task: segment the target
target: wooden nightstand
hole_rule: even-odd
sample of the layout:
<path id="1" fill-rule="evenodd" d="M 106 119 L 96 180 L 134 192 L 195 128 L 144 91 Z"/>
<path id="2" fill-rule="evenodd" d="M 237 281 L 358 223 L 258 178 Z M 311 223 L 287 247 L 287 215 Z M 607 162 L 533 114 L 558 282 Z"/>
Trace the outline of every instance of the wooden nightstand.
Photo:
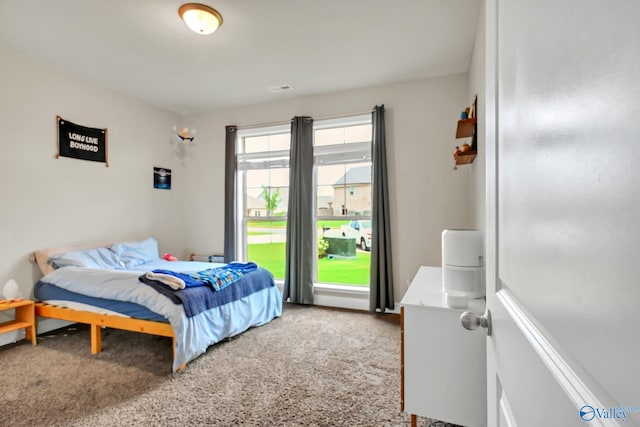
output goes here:
<path id="1" fill-rule="evenodd" d="M 0 333 L 4 333 L 25 328 L 26 339 L 30 340 L 34 346 L 36 344 L 35 311 L 34 301 L 28 300 L 15 301 L 11 302 L 4 300 L 0 300 L 0 311 L 15 309 L 15 313 L 14 320 L 2 323 L 0 323 Z"/>

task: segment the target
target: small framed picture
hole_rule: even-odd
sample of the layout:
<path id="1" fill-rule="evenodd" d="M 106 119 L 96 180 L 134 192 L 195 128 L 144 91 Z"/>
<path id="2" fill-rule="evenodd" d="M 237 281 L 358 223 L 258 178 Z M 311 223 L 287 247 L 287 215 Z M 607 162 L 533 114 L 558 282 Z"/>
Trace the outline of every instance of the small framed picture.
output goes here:
<path id="1" fill-rule="evenodd" d="M 171 169 L 156 167 L 154 167 L 154 171 L 153 182 L 154 188 L 158 189 L 162 189 L 171 190 Z"/>

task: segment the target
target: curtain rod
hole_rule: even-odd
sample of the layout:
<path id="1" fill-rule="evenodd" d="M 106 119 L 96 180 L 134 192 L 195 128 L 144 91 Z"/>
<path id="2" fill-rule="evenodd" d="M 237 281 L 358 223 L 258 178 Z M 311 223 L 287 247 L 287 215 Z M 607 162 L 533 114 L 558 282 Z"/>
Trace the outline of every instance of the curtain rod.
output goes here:
<path id="1" fill-rule="evenodd" d="M 235 126 L 239 130 L 244 130 L 256 128 L 275 126 L 290 124 L 291 120 L 286 121 L 272 122 L 266 123 L 245 125 Z M 312 117 L 314 121 L 319 120 L 326 120 L 337 119 L 346 117 L 362 115 L 371 113 L 374 109 L 373 108 L 367 111 L 348 113 L 337 115 L 330 116 Z"/>
<path id="2" fill-rule="evenodd" d="M 370 114 L 374 109 L 373 108 L 366 111 L 349 113 L 338 115 L 319 117 L 313 117 L 315 122 L 315 120 L 326 120 L 337 119 L 346 117 L 362 115 L 366 114 Z"/>

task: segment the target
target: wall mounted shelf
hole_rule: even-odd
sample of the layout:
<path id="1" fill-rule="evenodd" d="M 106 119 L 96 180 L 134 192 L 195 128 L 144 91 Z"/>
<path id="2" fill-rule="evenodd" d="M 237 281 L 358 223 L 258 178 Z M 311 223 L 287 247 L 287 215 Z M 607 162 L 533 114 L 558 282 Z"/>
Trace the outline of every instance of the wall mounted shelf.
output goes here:
<path id="1" fill-rule="evenodd" d="M 458 120 L 456 132 L 456 139 L 463 138 L 472 138 L 471 143 L 462 145 L 464 151 L 461 151 L 457 146 L 453 154 L 456 166 L 460 165 L 469 164 L 473 162 L 477 155 L 477 138 L 476 134 L 477 128 L 477 119 L 476 115 L 477 111 L 477 95 L 475 95 L 471 107 L 466 109 L 462 117 L 466 117 L 467 113 L 471 117 L 464 119 Z"/>
<path id="2" fill-rule="evenodd" d="M 475 150 L 467 150 L 469 151 L 461 152 L 457 152 L 454 154 L 454 158 L 456 163 L 456 165 L 460 165 L 469 164 L 473 162 L 477 155 L 477 151 Z"/>
<path id="3" fill-rule="evenodd" d="M 472 137 L 474 133 L 477 120 L 477 118 L 472 118 L 460 120 L 458 122 L 456 134 L 456 138 Z"/>

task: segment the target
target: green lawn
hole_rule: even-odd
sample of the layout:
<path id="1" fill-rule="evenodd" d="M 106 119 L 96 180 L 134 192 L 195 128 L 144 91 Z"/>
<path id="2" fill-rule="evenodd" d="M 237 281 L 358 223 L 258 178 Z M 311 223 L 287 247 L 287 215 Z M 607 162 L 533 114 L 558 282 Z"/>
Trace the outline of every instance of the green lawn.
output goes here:
<path id="1" fill-rule="evenodd" d="M 276 221 L 253 221 L 249 220 L 248 222 L 247 220 L 247 227 L 249 228 L 253 227 L 268 228 L 286 228 L 286 220 Z"/>
<path id="2" fill-rule="evenodd" d="M 370 266 L 370 252 L 356 250 L 356 259 L 336 259 L 322 258 L 318 260 L 318 282 L 325 283 L 346 284 L 356 286 L 369 286 Z"/>
<path id="3" fill-rule="evenodd" d="M 370 253 L 358 250 L 356 250 L 356 259 L 349 260 L 347 259 L 335 259 L 323 258 L 318 260 L 318 282 L 327 283 L 343 284 L 357 286 L 369 286 L 369 278 Z M 285 274 L 285 264 L 286 248 L 285 243 L 270 243 L 268 244 L 252 244 L 248 245 L 248 259 L 271 271 L 276 279 L 283 279 Z"/>
<path id="4" fill-rule="evenodd" d="M 286 228 L 286 220 L 276 221 L 253 221 L 249 220 L 247 223 L 247 228 Z M 326 227 L 335 228 L 339 229 L 341 225 L 347 225 L 349 222 L 349 220 L 318 220 L 318 228 Z"/>
<path id="5" fill-rule="evenodd" d="M 260 266 L 266 268 L 273 274 L 276 279 L 283 279 L 285 274 L 285 266 L 286 248 L 285 243 L 267 243 L 265 244 L 251 244 L 247 245 L 248 256 L 248 260 L 255 262 Z"/>

